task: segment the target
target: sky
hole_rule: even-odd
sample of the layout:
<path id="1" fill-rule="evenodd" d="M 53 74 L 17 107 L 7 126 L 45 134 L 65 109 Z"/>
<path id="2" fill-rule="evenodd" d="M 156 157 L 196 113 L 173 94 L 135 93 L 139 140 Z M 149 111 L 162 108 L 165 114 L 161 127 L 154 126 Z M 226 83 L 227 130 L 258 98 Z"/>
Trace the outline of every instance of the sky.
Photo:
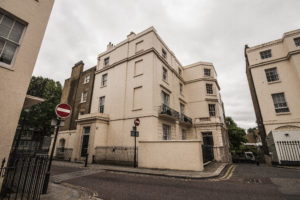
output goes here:
<path id="1" fill-rule="evenodd" d="M 85 70 L 96 65 L 97 61 L 97 55 L 105 51 L 109 42 L 116 44 L 124 40 L 131 31 L 138 33 L 154 25 L 158 33 L 167 45 L 174 53 L 183 66 L 200 61 L 212 62 L 218 74 L 218 80 L 221 90 L 226 116 L 231 116 L 239 126 L 245 129 L 256 126 L 254 111 L 245 71 L 244 47 L 247 43 L 250 47 L 281 38 L 283 33 L 300 28 L 300 0 L 150 0 L 56 0 L 51 14 L 46 32 L 35 67 L 33 75 L 47 77 L 59 81 L 63 84 L 65 79 L 70 77 L 71 69 L 75 63 L 81 60 L 85 63 Z"/>

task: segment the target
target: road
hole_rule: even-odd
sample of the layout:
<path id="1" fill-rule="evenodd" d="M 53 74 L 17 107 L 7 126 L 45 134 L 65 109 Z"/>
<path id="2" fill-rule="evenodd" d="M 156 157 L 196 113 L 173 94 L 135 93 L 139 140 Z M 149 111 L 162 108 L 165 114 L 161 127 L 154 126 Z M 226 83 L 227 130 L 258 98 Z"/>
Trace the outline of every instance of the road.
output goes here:
<path id="1" fill-rule="evenodd" d="M 65 176 L 69 178 L 64 181 L 70 184 L 87 188 L 98 193 L 98 197 L 105 200 L 134 199 L 152 200 L 153 199 L 165 199 L 180 200 L 184 199 L 227 200 L 235 200 L 239 199 L 246 200 L 300 200 L 300 169 L 290 169 L 271 167 L 264 165 L 257 166 L 252 164 L 240 164 L 228 167 L 218 178 L 199 180 L 193 180 L 161 177 L 109 172 L 103 171 L 88 173 L 73 173 L 77 170 L 85 170 L 82 168 L 74 168 L 53 166 L 52 170 L 53 174 L 62 174 L 62 178 L 69 169 L 75 177 Z"/>

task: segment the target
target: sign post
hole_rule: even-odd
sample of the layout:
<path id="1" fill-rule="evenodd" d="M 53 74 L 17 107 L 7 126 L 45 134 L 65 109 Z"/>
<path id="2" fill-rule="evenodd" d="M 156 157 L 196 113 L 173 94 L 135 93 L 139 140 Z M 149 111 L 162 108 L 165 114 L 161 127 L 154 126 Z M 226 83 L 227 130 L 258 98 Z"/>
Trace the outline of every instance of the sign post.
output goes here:
<path id="1" fill-rule="evenodd" d="M 136 157 L 136 138 L 139 137 L 139 132 L 137 130 L 137 126 L 139 126 L 140 122 L 139 118 L 136 118 L 134 122 L 134 126 L 132 131 L 131 132 L 131 136 L 134 136 L 134 168 L 138 167 L 137 166 Z"/>
<path id="2" fill-rule="evenodd" d="M 58 134 L 60 125 L 61 124 L 61 120 L 64 119 L 68 118 L 71 114 L 72 110 L 70 105 L 63 103 L 62 104 L 58 104 L 55 109 L 55 112 L 57 116 L 57 119 L 55 127 L 56 127 L 56 131 L 53 143 L 51 150 L 50 159 L 49 157 L 49 162 L 44 182 L 43 189 L 42 193 L 45 194 L 47 193 L 48 186 L 50 178 L 50 174 L 51 166 L 53 158 L 54 152 L 55 147 Z"/>

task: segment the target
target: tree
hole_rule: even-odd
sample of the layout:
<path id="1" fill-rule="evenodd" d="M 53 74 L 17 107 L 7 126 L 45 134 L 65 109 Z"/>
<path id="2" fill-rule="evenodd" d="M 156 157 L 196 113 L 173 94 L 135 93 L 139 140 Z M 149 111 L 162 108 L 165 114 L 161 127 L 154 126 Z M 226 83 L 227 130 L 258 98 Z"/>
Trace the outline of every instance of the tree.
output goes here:
<path id="1" fill-rule="evenodd" d="M 46 135 L 50 135 L 53 131 L 53 127 L 51 127 L 51 120 L 56 117 L 54 109 L 56 105 L 60 102 L 62 91 L 62 85 L 58 82 L 51 79 L 41 77 L 41 76 L 37 77 L 33 76 L 28 89 L 27 94 L 45 99 L 45 101 L 41 103 L 30 108 L 28 112 L 22 111 L 20 119 L 19 124 L 24 123 L 24 127 L 42 131 Z M 24 122 L 23 121 L 25 114 L 26 116 Z"/>
<path id="2" fill-rule="evenodd" d="M 241 150 L 241 147 L 243 143 L 247 142 L 245 130 L 244 129 L 237 126 L 237 125 L 231 117 L 226 117 L 225 122 L 226 120 L 226 126 L 227 126 L 230 143 L 231 151 L 232 149 L 233 153 Z"/>
<path id="3" fill-rule="evenodd" d="M 255 128 L 249 128 L 247 129 L 247 133 L 250 133 L 255 131 L 256 129 L 257 131 L 257 127 L 253 127 Z"/>

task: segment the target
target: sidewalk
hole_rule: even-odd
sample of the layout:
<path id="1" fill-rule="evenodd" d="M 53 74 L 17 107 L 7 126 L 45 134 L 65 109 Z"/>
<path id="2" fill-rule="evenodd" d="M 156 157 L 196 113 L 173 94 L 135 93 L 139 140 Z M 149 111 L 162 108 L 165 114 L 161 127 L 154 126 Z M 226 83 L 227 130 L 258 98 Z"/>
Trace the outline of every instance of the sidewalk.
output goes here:
<path id="1" fill-rule="evenodd" d="M 191 171 L 169 170 L 154 169 L 138 168 L 120 166 L 110 165 L 93 164 L 89 164 L 87 168 L 84 167 L 83 164 L 79 163 L 75 163 L 60 161 L 55 161 L 54 160 L 53 165 L 60 166 L 73 167 L 77 167 L 85 169 L 95 169 L 108 171 L 119 172 L 130 173 L 139 174 L 150 175 L 159 176 L 172 177 L 179 178 L 198 179 L 211 178 L 219 176 L 222 171 L 227 165 L 227 163 L 219 163 L 213 162 L 206 166 L 204 170 L 204 171 Z"/>

